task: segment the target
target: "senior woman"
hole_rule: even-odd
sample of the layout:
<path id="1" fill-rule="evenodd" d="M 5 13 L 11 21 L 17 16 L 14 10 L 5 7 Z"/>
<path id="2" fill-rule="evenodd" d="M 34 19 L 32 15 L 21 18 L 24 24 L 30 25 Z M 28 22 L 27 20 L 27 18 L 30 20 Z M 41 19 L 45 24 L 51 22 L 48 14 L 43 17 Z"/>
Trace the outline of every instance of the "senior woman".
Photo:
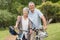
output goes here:
<path id="1" fill-rule="evenodd" d="M 31 40 L 29 39 L 32 29 L 30 28 L 32 28 L 31 24 L 32 25 L 31 21 L 28 19 L 28 8 L 26 7 L 24 8 L 23 9 L 23 15 L 22 16 L 18 16 L 17 19 L 15 27 L 16 28 L 24 30 L 24 31 L 19 30 L 19 36 L 17 36 L 21 39 L 20 40 L 24 39 L 25 40 Z"/>

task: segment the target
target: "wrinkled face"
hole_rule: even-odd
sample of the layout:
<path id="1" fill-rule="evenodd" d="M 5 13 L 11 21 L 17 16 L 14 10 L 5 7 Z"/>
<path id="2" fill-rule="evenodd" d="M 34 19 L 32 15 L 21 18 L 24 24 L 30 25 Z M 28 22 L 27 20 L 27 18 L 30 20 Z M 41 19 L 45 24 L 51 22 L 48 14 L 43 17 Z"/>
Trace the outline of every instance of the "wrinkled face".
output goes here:
<path id="1" fill-rule="evenodd" d="M 35 6 L 35 4 L 31 3 L 29 4 L 29 8 L 32 12 L 34 10 Z"/>
<path id="2" fill-rule="evenodd" d="M 24 10 L 23 9 L 23 14 L 24 16 L 28 16 L 28 11 Z"/>

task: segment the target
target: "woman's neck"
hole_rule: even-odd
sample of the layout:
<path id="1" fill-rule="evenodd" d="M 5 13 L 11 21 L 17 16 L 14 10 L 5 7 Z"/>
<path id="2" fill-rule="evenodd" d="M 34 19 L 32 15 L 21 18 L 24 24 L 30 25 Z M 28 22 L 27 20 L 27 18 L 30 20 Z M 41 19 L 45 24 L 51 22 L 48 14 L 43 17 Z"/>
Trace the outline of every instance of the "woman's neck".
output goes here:
<path id="1" fill-rule="evenodd" d="M 27 16 L 23 16 L 25 20 L 29 17 Z"/>

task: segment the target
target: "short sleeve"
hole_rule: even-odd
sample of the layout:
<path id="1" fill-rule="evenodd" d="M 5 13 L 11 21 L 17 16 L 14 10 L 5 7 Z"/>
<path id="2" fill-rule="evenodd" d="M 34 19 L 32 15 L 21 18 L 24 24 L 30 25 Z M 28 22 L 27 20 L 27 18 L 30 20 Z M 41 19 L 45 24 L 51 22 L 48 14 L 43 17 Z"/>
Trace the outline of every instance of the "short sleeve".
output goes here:
<path id="1" fill-rule="evenodd" d="M 20 21 L 21 16 L 19 16 L 18 15 L 17 20 L 16 22 L 19 23 Z"/>
<path id="2" fill-rule="evenodd" d="M 37 10 L 39 16 L 42 17 L 43 15 L 41 11 L 39 10 Z"/>

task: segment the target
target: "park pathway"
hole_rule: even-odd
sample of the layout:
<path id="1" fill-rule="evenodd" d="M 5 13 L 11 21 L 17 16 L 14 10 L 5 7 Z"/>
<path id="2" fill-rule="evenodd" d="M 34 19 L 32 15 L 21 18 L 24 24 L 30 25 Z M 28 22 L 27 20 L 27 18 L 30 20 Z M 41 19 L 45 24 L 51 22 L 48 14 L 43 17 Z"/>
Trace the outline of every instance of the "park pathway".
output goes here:
<path id="1" fill-rule="evenodd" d="M 17 36 L 9 35 L 4 39 L 7 40 L 15 40 Z"/>

